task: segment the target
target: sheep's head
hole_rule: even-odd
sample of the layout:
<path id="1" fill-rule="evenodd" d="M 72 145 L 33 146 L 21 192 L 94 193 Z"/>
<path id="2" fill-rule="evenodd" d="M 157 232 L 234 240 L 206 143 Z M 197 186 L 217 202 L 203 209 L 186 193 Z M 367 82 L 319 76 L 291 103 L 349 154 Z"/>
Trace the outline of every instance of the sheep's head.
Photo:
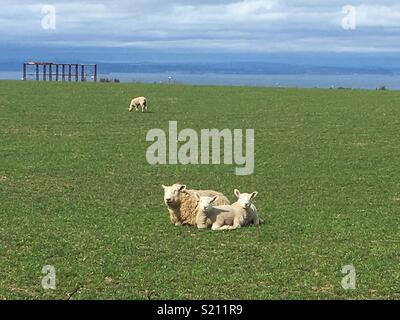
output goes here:
<path id="1" fill-rule="evenodd" d="M 258 192 L 254 192 L 250 194 L 248 193 L 239 193 L 241 192 L 237 189 L 235 189 L 234 192 L 235 196 L 239 198 L 238 199 L 237 204 L 238 202 L 240 206 L 246 209 L 248 209 L 250 208 L 252 203 L 251 203 L 253 199 L 257 196 Z"/>
<path id="2" fill-rule="evenodd" d="M 185 191 L 186 189 L 186 185 L 175 184 L 171 186 L 166 186 L 162 185 L 162 186 L 164 190 L 164 201 L 167 206 L 172 208 L 179 207 L 180 203 L 180 193 Z"/>
<path id="3" fill-rule="evenodd" d="M 214 196 L 215 197 L 201 196 L 197 193 L 195 193 L 195 194 L 199 201 L 199 208 L 204 212 L 205 212 L 211 209 L 213 205 L 212 204 L 218 199 L 218 195 Z"/>

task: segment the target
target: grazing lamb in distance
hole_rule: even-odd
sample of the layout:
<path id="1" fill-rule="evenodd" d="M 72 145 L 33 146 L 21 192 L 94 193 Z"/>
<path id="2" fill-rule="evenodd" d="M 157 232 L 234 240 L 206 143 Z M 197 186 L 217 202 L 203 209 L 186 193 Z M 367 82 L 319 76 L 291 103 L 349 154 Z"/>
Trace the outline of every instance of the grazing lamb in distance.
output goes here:
<path id="1" fill-rule="evenodd" d="M 147 112 L 147 99 L 144 97 L 138 97 L 133 99 L 132 100 L 129 107 L 129 112 L 131 112 L 135 107 L 135 111 L 138 111 L 139 107 L 141 107 L 143 113 L 145 109 Z"/>
<path id="2" fill-rule="evenodd" d="M 188 190 L 186 186 L 187 185 L 175 184 L 171 186 L 167 186 L 161 185 L 164 189 L 164 201 L 167 207 L 170 214 L 170 220 L 175 226 L 188 225 L 196 226 L 196 219 L 198 211 L 199 199 L 196 197 L 195 192 L 199 193 L 202 196 L 218 196 L 219 200 L 215 202 L 217 205 L 228 204 L 230 203 L 228 199 L 222 194 L 218 192 L 211 190 L 201 190 L 197 191 L 193 190 Z"/>
<path id="3" fill-rule="evenodd" d="M 245 193 L 241 194 L 236 188 L 234 191 L 235 195 L 239 198 L 238 201 L 231 205 L 220 205 L 213 206 L 214 202 L 218 199 L 218 195 L 213 197 L 196 195 L 199 200 L 199 211 L 196 219 L 198 228 L 208 228 L 211 224 L 212 230 L 233 230 L 253 224 L 258 225 L 263 222 L 258 216 L 256 207 L 250 201 L 257 196 L 258 192 L 254 192 L 251 194 Z"/>

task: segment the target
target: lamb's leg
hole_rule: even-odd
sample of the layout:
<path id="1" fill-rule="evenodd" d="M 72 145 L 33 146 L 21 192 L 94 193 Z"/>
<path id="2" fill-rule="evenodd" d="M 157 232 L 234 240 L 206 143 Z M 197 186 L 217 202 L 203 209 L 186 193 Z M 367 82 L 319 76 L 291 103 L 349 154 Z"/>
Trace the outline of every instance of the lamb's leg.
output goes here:
<path id="1" fill-rule="evenodd" d="M 214 231 L 221 230 L 225 230 L 221 228 L 225 227 L 220 222 L 216 221 L 215 224 L 214 222 L 211 228 Z"/>
<path id="2" fill-rule="evenodd" d="M 212 226 L 212 228 L 211 229 L 215 231 L 232 230 L 236 229 L 236 227 L 231 225 L 226 225 L 224 221 L 216 221 Z"/>
<path id="3" fill-rule="evenodd" d="M 226 225 L 222 226 L 219 230 L 235 230 L 236 228 L 234 226 L 230 225 Z"/>
<path id="4" fill-rule="evenodd" d="M 234 219 L 233 226 L 232 225 L 232 230 L 241 228 L 242 226 L 240 219 L 241 218 L 236 218 L 238 219 Z"/>
<path id="5" fill-rule="evenodd" d="M 233 230 L 240 229 L 242 227 L 239 223 L 238 225 L 228 226 L 230 228 L 227 230 Z"/>

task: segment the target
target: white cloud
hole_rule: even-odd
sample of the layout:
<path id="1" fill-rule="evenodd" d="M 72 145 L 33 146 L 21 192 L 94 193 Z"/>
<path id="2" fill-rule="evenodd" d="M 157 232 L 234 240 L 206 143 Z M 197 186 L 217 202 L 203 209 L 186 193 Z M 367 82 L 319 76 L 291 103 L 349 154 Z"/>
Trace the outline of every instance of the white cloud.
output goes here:
<path id="1" fill-rule="evenodd" d="M 175 23 L 182 24 L 193 24 L 210 23 L 218 25 L 223 24 L 245 23 L 248 24 L 256 22 L 262 22 L 267 23 L 271 21 L 276 21 L 285 19 L 288 15 L 284 12 L 274 10 L 274 5 L 272 1 L 260 0 L 246 0 L 246 1 L 223 4 L 205 5 L 178 5 L 174 6 L 172 14 Z"/>
<path id="2" fill-rule="evenodd" d="M 223 0 L 219 1 L 207 0 L 200 1 L 194 0 L 146 0 L 122 1 L 100 0 L 45 1 L 23 0 L 16 4 L 10 0 L 0 0 L 0 42 L 7 43 L 21 42 L 37 44 L 71 44 L 75 46 L 90 45 L 127 46 L 151 48 L 179 48 L 263 51 L 321 51 L 400 51 L 400 46 L 393 42 L 393 33 L 400 32 L 400 7 L 395 0 L 381 0 L 378 4 L 370 0 L 354 0 L 350 1 L 334 0 L 330 1 L 310 0 Z M 44 3 L 55 5 L 57 12 L 57 30 L 51 32 L 41 29 L 41 7 Z M 351 4 L 357 8 L 357 29 L 353 31 L 346 31 L 341 28 L 342 6 Z"/>
<path id="3" fill-rule="evenodd" d="M 357 23 L 359 27 L 400 27 L 400 5 L 387 6 L 381 5 L 361 5 L 356 7 L 357 17 Z"/>

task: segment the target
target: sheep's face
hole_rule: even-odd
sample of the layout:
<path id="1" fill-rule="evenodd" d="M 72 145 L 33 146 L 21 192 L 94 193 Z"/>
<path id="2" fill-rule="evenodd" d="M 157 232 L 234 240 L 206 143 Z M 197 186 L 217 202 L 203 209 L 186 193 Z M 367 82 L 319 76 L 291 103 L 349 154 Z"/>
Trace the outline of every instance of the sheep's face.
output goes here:
<path id="1" fill-rule="evenodd" d="M 213 203 L 218 199 L 218 196 L 210 197 L 205 196 L 201 197 L 200 196 L 197 192 L 196 195 L 196 196 L 199 200 L 199 207 L 203 212 L 207 212 L 208 211 L 213 207 Z"/>
<path id="2" fill-rule="evenodd" d="M 187 186 L 178 184 L 175 184 L 171 186 L 167 186 L 161 185 L 164 189 L 164 200 L 165 204 L 169 207 L 178 207 L 180 204 L 180 193 L 185 191 Z"/>
<path id="3" fill-rule="evenodd" d="M 239 190 L 235 189 L 234 192 L 234 193 L 238 198 L 238 202 L 240 206 L 246 209 L 248 209 L 251 207 L 252 201 L 257 195 L 259 193 L 255 192 L 251 193 L 252 194 L 246 193 L 240 193 Z"/>

